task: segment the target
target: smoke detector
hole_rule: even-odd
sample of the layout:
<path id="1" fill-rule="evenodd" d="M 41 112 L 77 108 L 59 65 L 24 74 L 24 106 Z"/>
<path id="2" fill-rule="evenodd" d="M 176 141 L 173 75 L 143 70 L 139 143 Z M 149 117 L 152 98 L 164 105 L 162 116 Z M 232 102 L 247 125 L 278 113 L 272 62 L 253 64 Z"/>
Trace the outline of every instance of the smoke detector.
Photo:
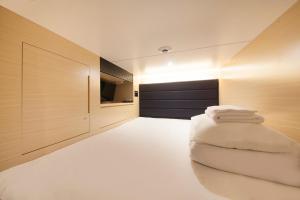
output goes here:
<path id="1" fill-rule="evenodd" d="M 159 51 L 164 54 L 168 53 L 172 48 L 169 46 L 163 46 L 159 48 L 158 51 Z"/>

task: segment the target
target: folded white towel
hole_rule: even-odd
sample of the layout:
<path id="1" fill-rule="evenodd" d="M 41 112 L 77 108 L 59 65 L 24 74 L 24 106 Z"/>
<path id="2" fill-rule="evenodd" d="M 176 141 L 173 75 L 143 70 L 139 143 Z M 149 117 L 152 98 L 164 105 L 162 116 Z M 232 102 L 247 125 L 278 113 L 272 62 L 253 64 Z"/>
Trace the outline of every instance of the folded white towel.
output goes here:
<path id="1" fill-rule="evenodd" d="M 258 111 L 254 110 L 248 109 L 242 107 L 230 105 L 221 105 L 219 106 L 211 106 L 206 109 L 208 113 L 215 114 L 234 114 L 251 115 L 256 113 Z"/>
<path id="2" fill-rule="evenodd" d="M 262 123 L 264 122 L 264 118 L 261 116 L 257 114 L 244 114 L 238 113 L 238 114 L 220 113 L 213 113 L 206 110 L 205 113 L 206 115 L 214 120 L 218 123 L 230 122 L 241 123 L 258 123 L 256 124 Z"/>
<path id="3" fill-rule="evenodd" d="M 209 107 L 205 110 L 205 114 L 219 123 L 229 122 L 244 123 L 255 123 L 259 124 L 264 122 L 264 118 L 263 117 L 256 114 L 254 114 L 258 111 L 243 108 L 241 107 L 230 105 L 222 105 L 220 106 L 213 106 Z"/>

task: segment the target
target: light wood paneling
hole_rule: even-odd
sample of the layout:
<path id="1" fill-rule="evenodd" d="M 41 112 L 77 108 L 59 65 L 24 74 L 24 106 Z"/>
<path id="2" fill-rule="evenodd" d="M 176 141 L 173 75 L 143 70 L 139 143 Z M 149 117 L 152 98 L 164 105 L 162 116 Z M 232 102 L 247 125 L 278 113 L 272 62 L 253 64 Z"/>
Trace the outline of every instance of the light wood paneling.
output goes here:
<path id="1" fill-rule="evenodd" d="M 21 78 L 21 51 L 19 51 L 21 48 L 21 44 L 11 40 L 9 40 L 9 33 L 2 31 L 3 19 L 0 13 L 0 79 L 0 163 L 5 162 L 9 159 L 16 157 L 20 151 L 20 143 L 21 121 Z"/>
<path id="2" fill-rule="evenodd" d="M 138 99 L 135 98 L 134 104 L 112 108 L 113 107 L 102 108 L 100 102 L 100 64 L 99 55 L 92 53 L 40 26 L 0 6 L 0 111 L 0 170 L 28 161 L 83 139 L 90 136 L 101 132 L 117 125 L 127 120 L 138 116 Z M 47 109 L 42 111 L 39 104 L 34 105 L 34 101 L 41 100 L 42 96 L 47 96 L 50 91 L 54 94 L 59 94 L 63 90 L 67 90 L 67 86 L 69 82 L 74 80 L 70 76 L 73 70 L 73 65 L 77 70 L 82 68 L 78 66 L 87 66 L 90 75 L 89 96 L 90 113 L 89 118 L 90 131 L 86 134 L 78 135 L 81 130 L 86 130 L 87 124 L 82 118 L 87 117 L 83 112 L 83 107 L 86 114 L 86 100 L 87 96 L 79 97 L 84 105 L 77 109 L 71 109 L 75 104 L 79 104 L 79 99 L 78 101 L 71 98 L 54 96 L 44 99 Z M 42 86 L 46 92 L 35 93 L 39 96 L 25 94 L 24 103 L 28 106 L 22 107 L 22 46 L 23 42 L 44 50 L 35 52 L 34 48 L 24 52 L 24 59 L 25 67 L 31 65 L 32 69 L 23 72 L 35 75 L 26 77 L 40 79 L 45 78 L 44 85 L 35 85 L 35 90 Z M 36 66 L 40 66 L 51 62 L 57 67 L 38 72 L 33 70 L 33 64 L 40 63 Z M 74 120 L 78 122 L 76 131 L 71 133 L 60 135 L 61 131 L 70 130 L 76 126 L 70 122 Z M 73 74 L 78 82 L 86 81 L 86 67 L 83 67 L 84 71 L 84 76 Z M 57 141 L 57 143 L 27 154 L 22 156 L 23 153 L 43 146 Z M 66 122 L 69 113 L 74 113 L 78 118 Z M 61 78 L 54 76 L 58 73 L 64 76 L 63 83 Z M 64 63 L 61 69 L 58 69 L 58 63 Z M 53 85 L 59 85 L 60 91 L 55 89 Z M 67 137 L 77 136 L 68 140 L 62 140 Z M 24 109 L 24 116 L 22 124 L 22 108 Z M 70 104 L 65 107 L 61 104 L 62 102 Z M 57 111 L 60 115 L 51 115 Z M 69 67 L 70 71 L 63 71 Z M 64 124 L 58 120 L 63 119 Z M 139 88 L 135 83 L 135 89 Z M 25 140 L 22 142 L 22 134 Z M 26 88 L 26 78 L 25 80 L 25 90 Z M 47 129 L 51 130 L 46 133 Z M 78 94 L 71 94 L 75 96 Z"/>
<path id="3" fill-rule="evenodd" d="M 24 43 L 23 46 L 23 116 L 23 131 L 22 136 L 23 148 L 22 152 L 25 153 L 74 137 L 81 134 L 89 132 L 88 96 L 88 82 L 89 68 L 82 64 L 61 56 Z"/>
<path id="4" fill-rule="evenodd" d="M 266 118 L 266 124 L 284 133 L 300 142 L 300 48 L 300 1 L 289 10 L 245 48 L 237 55 L 233 58 L 229 64 L 222 68 L 221 72 L 220 91 L 220 102 L 223 104 L 234 104 L 253 108 L 259 110 Z"/>

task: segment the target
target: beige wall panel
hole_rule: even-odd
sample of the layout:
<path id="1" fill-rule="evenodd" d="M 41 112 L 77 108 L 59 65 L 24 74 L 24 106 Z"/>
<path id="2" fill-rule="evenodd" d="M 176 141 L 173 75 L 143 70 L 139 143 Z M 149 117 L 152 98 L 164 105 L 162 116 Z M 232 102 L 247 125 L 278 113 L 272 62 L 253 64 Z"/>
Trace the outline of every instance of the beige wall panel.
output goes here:
<path id="1" fill-rule="evenodd" d="M 237 55 L 221 70 L 220 95 L 220 102 L 223 104 L 234 104 L 254 108 L 260 111 L 266 118 L 266 124 L 284 133 L 300 142 L 300 1 L 289 10 L 245 48 Z"/>
<path id="2" fill-rule="evenodd" d="M 88 99 L 88 82 L 89 68 L 82 64 L 61 56 L 26 44 L 23 47 L 23 131 L 22 135 L 23 149 L 23 154 L 58 142 L 81 134 L 89 132 Z"/>
<path id="3" fill-rule="evenodd" d="M 0 6 L 0 103 L 0 171 L 9 167 L 41 156 L 95 134 L 113 127 L 127 120 L 138 116 L 138 99 L 134 97 L 134 104 L 123 106 L 102 108 L 100 102 L 100 66 L 99 55 L 92 53 L 40 26 Z M 22 43 L 26 43 L 35 46 L 66 58 L 73 62 L 82 64 L 89 67 L 90 75 L 90 92 L 89 96 L 90 110 L 90 132 L 68 140 L 46 147 L 25 155 L 21 154 L 27 151 L 47 144 L 39 141 L 57 141 L 62 139 L 55 131 L 44 134 L 43 139 L 38 133 L 40 129 L 29 131 L 29 127 L 37 120 L 33 118 L 23 121 L 24 129 L 23 128 L 24 136 L 32 137 L 33 145 L 26 146 L 26 140 L 22 141 L 21 115 L 22 109 L 21 99 L 22 71 Z M 51 122 L 47 120 L 44 127 L 50 126 Z M 48 108 L 47 112 L 52 113 L 57 112 Z M 27 115 L 36 114 L 30 112 L 34 111 L 29 109 Z M 40 109 L 36 106 L 32 105 L 34 110 Z M 60 102 L 51 101 L 54 104 L 60 104 Z M 58 127 L 63 125 L 58 123 L 54 126 Z M 64 116 L 63 109 L 59 113 Z M 25 149 L 22 149 L 22 144 L 24 144 Z M 63 100 L 73 102 L 69 99 Z M 29 100 L 34 102 L 34 98 Z M 56 120 L 56 118 L 51 118 L 51 120 Z M 72 128 L 68 125 L 67 129 Z M 137 84 L 134 89 L 137 90 Z M 65 129 L 61 127 L 60 131 Z M 82 112 L 78 110 L 75 112 Z"/>
<path id="4" fill-rule="evenodd" d="M 99 127 L 95 129 L 98 129 L 124 120 L 135 117 L 135 114 L 132 112 L 134 108 L 134 105 L 122 105 L 118 106 L 104 107 L 98 110 L 96 117 L 95 115 L 95 122 L 98 126 Z M 101 116 L 105 116 L 106 117 L 101 117 Z"/>
<path id="5" fill-rule="evenodd" d="M 8 37 L 12 40 L 20 42 L 24 41 L 25 42 L 42 48 L 66 57 L 88 65 L 95 65 L 99 58 L 96 54 L 94 54 L 83 48 L 46 29 L 18 15 L 12 12 L 1 6 L 0 5 L 1 20 L 0 18 L 1 26 L 1 32 L 8 35 Z"/>
<path id="6" fill-rule="evenodd" d="M 3 13 L 0 12 L 0 164 L 12 158 L 17 156 L 20 152 L 21 117 L 21 68 L 22 48 L 21 44 L 11 39 L 9 31 L 3 30 L 4 26 Z"/>

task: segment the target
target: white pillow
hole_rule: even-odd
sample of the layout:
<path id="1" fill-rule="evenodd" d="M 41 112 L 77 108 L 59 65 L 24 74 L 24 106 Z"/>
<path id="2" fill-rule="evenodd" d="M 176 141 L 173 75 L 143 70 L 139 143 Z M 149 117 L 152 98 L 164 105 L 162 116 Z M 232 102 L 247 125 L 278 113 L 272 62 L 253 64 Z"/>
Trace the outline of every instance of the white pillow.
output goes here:
<path id="1" fill-rule="evenodd" d="M 296 142 L 284 135 L 261 124 L 235 123 L 217 123 L 206 115 L 202 114 L 191 118 L 191 140 L 197 143 L 204 143 L 221 147 L 243 149 L 259 151 L 268 152 L 287 152 L 299 154 L 300 150 L 300 145 Z"/>

